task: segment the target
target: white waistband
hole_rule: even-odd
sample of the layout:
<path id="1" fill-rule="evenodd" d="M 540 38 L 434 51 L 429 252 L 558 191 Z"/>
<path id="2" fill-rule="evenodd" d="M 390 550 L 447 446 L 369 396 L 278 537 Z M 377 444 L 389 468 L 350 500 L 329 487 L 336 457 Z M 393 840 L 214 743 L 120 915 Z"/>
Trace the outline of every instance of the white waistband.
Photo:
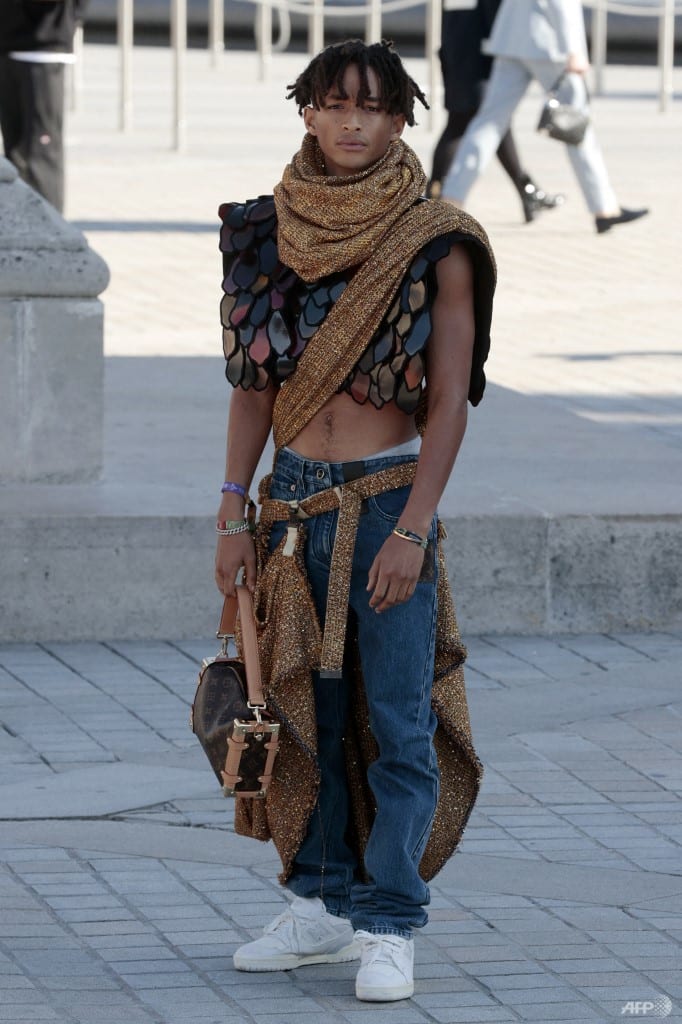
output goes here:
<path id="1" fill-rule="evenodd" d="M 418 434 L 416 437 L 387 449 L 359 459 L 356 461 L 368 462 L 389 457 L 419 455 L 421 446 L 421 438 Z M 287 446 L 282 449 L 300 458 L 305 458 L 299 453 Z M 311 459 L 306 461 L 324 461 Z M 347 461 L 355 461 L 357 460 L 344 460 Z"/>
<path id="2" fill-rule="evenodd" d="M 362 458 L 362 461 L 367 462 L 387 457 L 391 457 L 407 455 L 419 455 L 421 446 L 421 438 L 418 434 L 416 437 L 387 449 Z"/>
<path id="3" fill-rule="evenodd" d="M 76 60 L 74 54 L 65 52 L 43 51 L 11 51 L 8 56 L 15 61 L 32 63 L 51 64 L 73 64 Z"/>

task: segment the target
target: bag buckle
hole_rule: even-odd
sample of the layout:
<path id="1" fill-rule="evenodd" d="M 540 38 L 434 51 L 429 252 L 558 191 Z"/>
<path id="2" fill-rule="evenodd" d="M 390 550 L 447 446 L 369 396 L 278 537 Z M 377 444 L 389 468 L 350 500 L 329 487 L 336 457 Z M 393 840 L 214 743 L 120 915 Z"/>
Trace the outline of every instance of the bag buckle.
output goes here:
<path id="1" fill-rule="evenodd" d="M 305 520 L 310 518 L 310 516 L 301 506 L 299 500 L 295 499 L 287 502 L 289 509 L 289 519 L 290 523 L 294 522 L 297 520 Z"/>
<path id="2" fill-rule="evenodd" d="M 224 768 L 221 772 L 224 796 L 242 798 L 265 798 L 269 786 L 272 779 L 274 762 L 279 748 L 279 736 L 280 724 L 268 722 L 247 722 L 235 719 L 231 734 L 227 740 L 227 755 Z M 248 737 L 263 745 L 261 749 L 265 756 L 258 775 L 249 779 L 245 784 L 251 788 L 246 789 L 239 786 L 246 781 L 240 771 L 242 756 L 248 750 L 249 744 Z"/>
<path id="3" fill-rule="evenodd" d="M 262 717 L 261 712 L 265 712 L 267 708 L 267 704 L 254 704 L 248 701 L 247 702 L 247 706 L 249 710 L 253 711 L 255 715 L 255 719 L 258 724 L 262 724 Z"/>

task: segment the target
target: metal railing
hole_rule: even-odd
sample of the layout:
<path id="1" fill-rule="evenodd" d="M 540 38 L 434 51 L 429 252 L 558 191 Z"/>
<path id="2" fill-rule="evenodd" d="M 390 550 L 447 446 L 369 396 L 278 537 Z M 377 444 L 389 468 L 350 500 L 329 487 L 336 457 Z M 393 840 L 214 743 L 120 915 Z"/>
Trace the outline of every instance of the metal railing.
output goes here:
<path id="1" fill-rule="evenodd" d="M 607 33 L 607 14 L 613 13 L 635 17 L 659 17 L 658 64 L 660 77 L 659 92 L 659 110 L 666 111 L 673 96 L 673 77 L 675 37 L 674 22 L 676 14 L 682 14 L 682 4 L 677 0 L 660 0 L 656 5 L 633 2 L 626 0 L 590 0 L 582 5 L 593 9 L 591 53 L 594 77 L 594 91 L 598 95 L 604 91 L 604 69 L 606 65 Z"/>
<path id="2" fill-rule="evenodd" d="M 308 52 L 312 56 L 324 47 L 324 23 L 326 18 L 343 18 L 365 16 L 365 38 L 367 42 L 379 41 L 382 36 L 382 21 L 384 14 L 425 6 L 425 51 L 428 67 L 428 78 L 427 93 L 432 100 L 439 95 L 441 78 L 438 57 L 441 27 L 441 0 L 415 0 L 375 0 L 343 5 L 326 4 L 323 0 L 277 0 L 275 6 L 286 12 L 304 15 L 308 20 Z M 267 77 L 272 55 L 271 37 L 272 33 L 271 20 L 273 3 L 269 0 L 248 0 L 258 5 L 257 24 L 257 36 L 261 80 Z M 434 107 L 434 102 L 428 118 L 429 127 L 433 127 Z"/>
<path id="3" fill-rule="evenodd" d="M 288 39 L 288 31 L 284 26 L 291 13 L 303 14 L 308 20 L 308 50 L 313 55 L 324 46 L 324 19 L 364 15 L 367 41 L 380 40 L 383 13 L 423 6 L 423 0 L 376 0 L 343 6 L 328 5 L 322 0 L 274 0 L 247 0 L 257 7 L 255 23 L 260 81 L 268 77 L 274 48 L 272 38 L 272 16 L 273 6 L 277 9 L 282 20 L 282 34 Z M 187 45 L 187 0 L 170 0 L 170 14 L 173 89 L 172 148 L 180 152 L 184 147 L 186 138 L 185 89 L 185 56 Z M 133 116 L 133 79 L 132 70 L 134 9 L 132 0 L 117 0 L 117 44 L 120 56 L 119 75 L 118 126 L 121 132 L 131 131 Z M 440 71 L 437 54 L 440 43 L 440 0 L 426 0 L 426 19 L 425 32 L 430 98 L 438 97 L 440 88 Z M 208 0 L 208 51 L 213 65 L 217 66 L 224 49 L 224 19 L 223 0 Z M 432 101 L 428 124 L 432 127 L 436 104 Z"/>
<path id="4" fill-rule="evenodd" d="M 424 0 L 368 0 L 345 5 L 326 4 L 324 0 L 247 0 L 257 7 L 255 17 L 259 78 L 264 81 L 269 75 L 274 50 L 282 47 L 272 43 L 273 6 L 280 15 L 281 34 L 288 42 L 290 14 L 302 14 L 308 19 L 308 53 L 317 53 L 324 45 L 325 19 L 364 16 L 366 41 L 371 42 L 381 39 L 383 14 L 423 6 Z M 676 14 L 682 14 L 682 0 L 659 0 L 655 5 L 619 0 L 588 0 L 582 5 L 593 9 L 591 56 L 597 95 L 603 91 L 606 54 L 608 12 L 635 16 L 658 17 L 659 23 L 658 63 L 660 74 L 659 109 L 665 112 L 673 95 L 674 21 Z M 175 151 L 184 149 L 186 133 L 185 97 L 185 57 L 187 42 L 187 0 L 170 0 L 173 91 L 172 138 Z M 119 77 L 119 129 L 124 132 L 131 129 L 133 110 L 132 71 L 133 30 L 133 0 L 117 0 L 117 42 L 120 54 Z M 425 0 L 425 54 L 428 70 L 427 92 L 431 106 L 427 124 L 432 129 L 439 114 L 441 91 L 441 74 L 438 56 L 441 34 L 441 0 Z M 208 50 L 212 64 L 217 67 L 224 48 L 224 0 L 208 0 Z"/>

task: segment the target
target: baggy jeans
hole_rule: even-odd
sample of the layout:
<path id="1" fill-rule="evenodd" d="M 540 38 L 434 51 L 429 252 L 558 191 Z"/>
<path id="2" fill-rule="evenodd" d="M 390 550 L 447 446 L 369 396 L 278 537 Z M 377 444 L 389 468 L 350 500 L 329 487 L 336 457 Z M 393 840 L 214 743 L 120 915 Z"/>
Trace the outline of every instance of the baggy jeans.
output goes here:
<path id="1" fill-rule="evenodd" d="M 405 603 L 378 614 L 369 607 L 368 572 L 377 553 L 394 528 L 409 496 L 409 485 L 365 500 L 356 537 L 349 598 L 350 614 L 355 618 L 371 728 L 380 756 L 369 768 L 368 779 L 376 804 L 376 814 L 364 857 L 365 881 L 360 878 L 356 857 L 346 842 L 349 802 L 343 742 L 351 691 L 346 666 L 341 679 L 322 678 L 315 672 L 313 680 L 318 731 L 318 755 L 321 783 L 318 802 L 297 855 L 287 888 L 302 897 L 321 896 L 329 912 L 349 918 L 355 929 L 409 937 L 413 928 L 425 925 L 430 891 L 417 870 L 431 830 L 439 792 L 439 776 L 433 740 L 437 720 L 431 706 L 437 610 L 436 518 L 431 525 L 423 570 L 413 596 Z M 286 448 L 279 453 L 271 485 L 271 498 L 297 501 L 344 482 L 344 464 L 307 460 Z M 320 623 L 323 627 L 331 560 L 339 511 L 335 510 L 306 520 L 305 564 Z M 365 474 L 408 461 L 404 456 L 363 459 Z M 272 550 L 282 538 L 286 523 L 273 525 L 270 544 Z"/>
<path id="2" fill-rule="evenodd" d="M 489 164 L 510 124 L 514 112 L 521 101 L 531 81 L 535 78 L 547 92 L 556 82 L 563 70 L 563 65 L 548 61 L 525 60 L 497 57 L 494 63 L 490 80 L 480 109 L 469 125 L 458 147 L 455 159 L 443 182 L 442 197 L 463 203 L 473 185 Z M 594 214 L 617 211 L 619 204 L 610 182 L 603 156 L 592 124 L 589 124 L 581 145 L 565 145 L 566 151 L 590 212 Z M 579 75 L 569 74 L 563 79 L 558 95 L 560 101 L 585 110 L 589 105 L 589 99 L 583 78 Z"/>

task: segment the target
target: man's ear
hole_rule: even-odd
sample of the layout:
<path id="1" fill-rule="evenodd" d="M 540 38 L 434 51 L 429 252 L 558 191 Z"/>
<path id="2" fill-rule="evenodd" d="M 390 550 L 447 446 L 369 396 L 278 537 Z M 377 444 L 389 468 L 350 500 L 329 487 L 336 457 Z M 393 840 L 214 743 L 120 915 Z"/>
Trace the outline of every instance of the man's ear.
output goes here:
<path id="1" fill-rule="evenodd" d="M 396 140 L 401 136 L 406 124 L 406 118 L 404 114 L 400 113 L 393 116 L 393 126 L 392 139 Z"/>
<path id="2" fill-rule="evenodd" d="M 303 111 L 303 116 L 306 129 L 311 135 L 316 135 L 317 133 L 315 121 L 316 110 L 312 107 L 305 107 Z"/>

